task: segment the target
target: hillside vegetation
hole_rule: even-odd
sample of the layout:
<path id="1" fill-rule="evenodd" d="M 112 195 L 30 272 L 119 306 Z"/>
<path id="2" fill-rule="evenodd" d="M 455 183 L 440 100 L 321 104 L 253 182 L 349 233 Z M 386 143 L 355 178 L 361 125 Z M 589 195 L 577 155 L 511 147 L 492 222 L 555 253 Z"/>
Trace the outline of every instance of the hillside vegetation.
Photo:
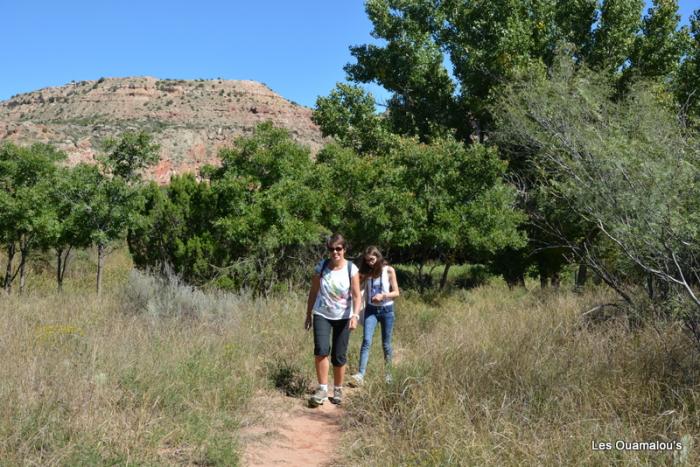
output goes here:
<path id="1" fill-rule="evenodd" d="M 311 110 L 289 101 L 261 83 L 252 81 L 213 79 L 203 80 L 158 79 L 151 77 L 128 77 L 73 82 L 62 86 L 42 89 L 18 95 L 0 103 L 0 142 L 7 141 L 19 144 L 48 143 L 67 153 L 69 163 L 91 162 L 99 155 L 102 141 L 126 131 L 145 131 L 152 134 L 161 147 L 161 162 L 148 172 L 148 178 L 166 184 L 174 174 L 191 173 L 196 174 L 200 167 L 208 163 L 218 163 L 218 148 L 231 144 L 235 138 L 249 134 L 257 124 L 268 120 L 290 132 L 297 141 L 317 151 L 323 142 L 320 132 L 311 121 Z"/>

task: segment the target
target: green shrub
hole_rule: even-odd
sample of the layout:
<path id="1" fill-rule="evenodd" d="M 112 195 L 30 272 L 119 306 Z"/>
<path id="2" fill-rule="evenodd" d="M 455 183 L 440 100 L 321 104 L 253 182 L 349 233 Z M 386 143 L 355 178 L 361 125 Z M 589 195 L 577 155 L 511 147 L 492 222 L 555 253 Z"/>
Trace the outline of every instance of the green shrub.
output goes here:
<path id="1" fill-rule="evenodd" d="M 287 396 L 294 397 L 303 397 L 312 383 L 301 370 L 296 363 L 284 360 L 268 363 L 268 371 L 269 377 L 276 388 L 282 390 Z"/>

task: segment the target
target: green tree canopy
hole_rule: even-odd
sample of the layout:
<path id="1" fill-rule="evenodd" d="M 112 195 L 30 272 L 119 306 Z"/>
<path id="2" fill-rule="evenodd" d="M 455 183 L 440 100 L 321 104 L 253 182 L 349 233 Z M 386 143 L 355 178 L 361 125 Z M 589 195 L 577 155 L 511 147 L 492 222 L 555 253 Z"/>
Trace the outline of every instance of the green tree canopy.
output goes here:
<path id="1" fill-rule="evenodd" d="M 605 77 L 563 63 L 548 80 L 535 76 L 507 88 L 499 106 L 499 126 L 502 137 L 517 141 L 533 150 L 535 163 L 542 175 L 542 192 L 594 226 L 605 242 L 597 243 L 588 238 L 574 244 L 564 235 L 558 236 L 570 252 L 585 261 L 631 305 L 644 301 L 639 292 L 646 287 L 649 298 L 662 300 L 664 309 L 683 319 L 696 338 L 700 338 L 700 302 L 695 291 L 699 273 L 700 209 L 700 154 L 697 133 L 687 130 L 673 112 L 645 85 L 635 85 L 625 99 L 618 101 L 608 99 L 614 89 Z M 656 296 L 653 283 L 659 283 L 668 291 L 663 297 Z M 611 264 L 609 249 L 616 251 L 618 260 Z"/>
<path id="2" fill-rule="evenodd" d="M 493 90 L 514 78 L 537 62 L 550 67 L 558 50 L 566 50 L 579 62 L 618 77 L 623 69 L 635 70 L 625 76 L 626 83 L 638 77 L 669 79 L 682 56 L 687 38 L 685 29 L 679 28 L 677 0 L 656 0 L 646 16 L 642 19 L 643 0 L 550 0 L 440 1 L 368 0 L 366 4 L 367 14 L 373 25 L 372 35 L 384 43 L 380 45 L 367 44 L 350 47 L 356 61 L 345 67 L 349 80 L 362 83 L 377 82 L 393 94 L 388 104 L 388 119 L 394 132 L 406 135 L 417 135 L 424 142 L 433 136 L 453 131 L 459 140 L 468 141 L 490 128 Z"/>
<path id="3" fill-rule="evenodd" d="M 130 183 L 137 181 L 140 177 L 143 169 L 156 164 L 159 160 L 159 152 L 160 146 L 152 142 L 152 136 L 144 131 L 138 132 L 126 132 L 121 134 L 119 138 L 108 138 L 103 144 L 103 150 L 105 155 L 100 158 L 105 173 L 121 178 Z"/>
<path id="4" fill-rule="evenodd" d="M 360 87 L 342 83 L 338 83 L 333 91 L 326 97 L 321 96 L 317 100 L 312 119 L 320 128 L 324 136 L 331 136 L 342 145 L 362 154 L 385 150 L 391 139 L 387 126 L 386 119 L 376 114 L 375 107 L 375 101 L 372 95 L 364 91 Z"/>
<path id="5" fill-rule="evenodd" d="M 7 260 L 3 284 L 5 291 L 9 292 L 13 280 L 20 274 L 20 292 L 24 286 L 25 268 L 28 257 L 32 249 L 42 244 L 55 228 L 56 220 L 53 206 L 49 201 L 49 193 L 55 181 L 56 162 L 65 158 L 65 154 L 48 145 L 36 144 L 29 147 L 20 147 L 10 143 L 5 143 L 0 148 L 0 236 L 6 248 Z M 13 260 L 16 252 L 20 252 L 20 262 L 17 268 L 13 270 Z"/>
<path id="6" fill-rule="evenodd" d="M 222 165 L 218 168 L 209 167 L 202 170 L 206 180 L 199 182 L 191 176 L 174 177 L 169 187 L 159 188 L 152 186 L 146 190 L 146 220 L 131 230 L 129 245 L 139 267 L 161 267 L 165 261 L 188 282 L 200 284 L 216 281 L 221 285 L 251 288 L 262 293 L 268 293 L 276 282 L 293 276 L 308 267 L 307 249 L 317 246 L 326 230 L 319 220 L 325 194 L 313 188 L 315 172 L 309 149 L 294 142 L 286 130 L 275 128 L 268 122 L 258 126 L 252 136 L 239 138 L 233 146 L 220 151 Z"/>
<path id="7" fill-rule="evenodd" d="M 691 41 L 686 55 L 679 68 L 678 77 L 675 81 L 675 90 L 676 96 L 681 106 L 697 127 L 700 116 L 700 10 L 696 10 L 690 20 L 690 27 Z"/>
<path id="8" fill-rule="evenodd" d="M 424 144 L 414 139 L 399 139 L 388 154 L 361 156 L 349 149 L 334 145 L 327 146 L 318 156 L 319 189 L 326 194 L 323 219 L 330 229 L 343 231 L 357 247 L 378 243 L 395 260 L 420 263 L 435 260 L 451 264 L 458 261 L 483 259 L 486 255 L 506 246 L 521 246 L 525 239 L 516 227 L 524 220 L 522 212 L 515 209 L 515 191 L 503 182 L 506 164 L 498 158 L 495 149 L 476 144 L 467 147 L 452 138 L 434 140 L 431 144 Z"/>

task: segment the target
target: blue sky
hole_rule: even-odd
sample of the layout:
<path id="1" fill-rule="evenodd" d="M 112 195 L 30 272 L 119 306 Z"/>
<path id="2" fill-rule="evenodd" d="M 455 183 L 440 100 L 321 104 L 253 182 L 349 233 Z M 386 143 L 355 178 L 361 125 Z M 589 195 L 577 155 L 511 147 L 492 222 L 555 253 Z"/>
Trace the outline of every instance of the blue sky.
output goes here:
<path id="1" fill-rule="evenodd" d="M 81 80 L 97 79 L 101 77 L 152 76 L 159 78 L 195 79 L 201 78 L 248 79 L 263 82 L 286 98 L 310 107 L 314 105 L 317 96 L 327 94 L 337 82 L 346 79 L 342 67 L 352 59 L 347 48 L 351 45 L 371 42 L 371 24 L 365 16 L 363 0 L 231 1 L 200 0 L 195 2 L 178 0 L 64 1 L 0 0 L 0 61 L 3 65 L 0 75 L 0 101 L 15 94 Z M 681 14 L 686 22 L 698 0 L 680 0 Z M 387 97 L 377 87 L 371 87 L 377 98 Z"/>

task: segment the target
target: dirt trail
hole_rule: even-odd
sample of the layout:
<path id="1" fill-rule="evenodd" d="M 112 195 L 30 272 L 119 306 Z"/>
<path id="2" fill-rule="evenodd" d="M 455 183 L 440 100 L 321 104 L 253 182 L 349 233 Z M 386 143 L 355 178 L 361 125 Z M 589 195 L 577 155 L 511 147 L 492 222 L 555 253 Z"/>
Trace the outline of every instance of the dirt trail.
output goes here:
<path id="1" fill-rule="evenodd" d="M 338 446 L 341 433 L 340 421 L 344 409 L 327 402 L 316 409 L 306 407 L 306 400 L 287 397 L 278 392 L 271 392 L 257 395 L 253 405 L 259 408 L 258 413 L 253 416 L 250 424 L 241 430 L 241 440 L 244 446 L 243 464 L 249 466 L 272 466 L 276 465 L 295 466 L 327 466 L 333 464 L 333 460 L 337 453 L 333 446 Z"/>

